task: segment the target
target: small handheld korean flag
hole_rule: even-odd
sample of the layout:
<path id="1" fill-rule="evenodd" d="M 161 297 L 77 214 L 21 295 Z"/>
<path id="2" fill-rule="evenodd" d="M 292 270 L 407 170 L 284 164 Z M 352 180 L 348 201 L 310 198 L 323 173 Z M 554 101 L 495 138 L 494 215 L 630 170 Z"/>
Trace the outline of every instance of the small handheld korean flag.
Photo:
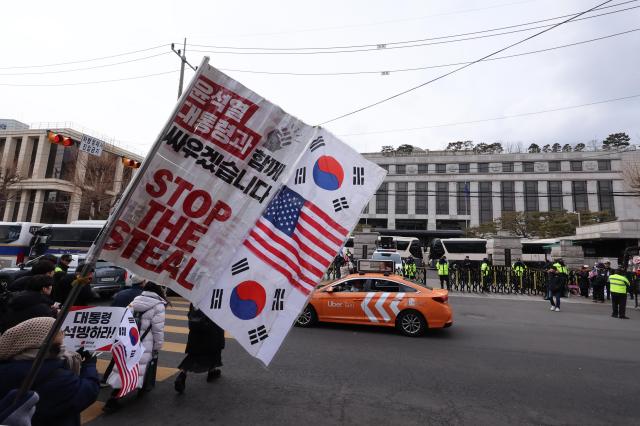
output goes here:
<path id="1" fill-rule="evenodd" d="M 291 176 L 270 202 L 216 284 L 197 306 L 219 325 L 230 333 L 248 352 L 268 365 L 277 351 L 328 267 L 339 251 L 351 230 L 357 223 L 361 212 L 384 179 L 386 172 L 323 129 L 316 129 L 317 133 L 296 165 L 297 172 Z"/>

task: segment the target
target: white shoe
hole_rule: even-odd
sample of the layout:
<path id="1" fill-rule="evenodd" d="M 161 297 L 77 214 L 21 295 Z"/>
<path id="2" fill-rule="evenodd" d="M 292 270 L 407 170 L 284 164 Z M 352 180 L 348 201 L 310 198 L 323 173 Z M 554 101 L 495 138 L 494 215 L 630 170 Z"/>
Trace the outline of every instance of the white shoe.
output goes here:
<path id="1" fill-rule="evenodd" d="M 556 309 L 555 306 L 551 306 L 550 310 L 553 311 Z"/>
<path id="2" fill-rule="evenodd" d="M 556 307 L 555 310 L 556 312 L 560 312 L 560 308 L 558 307 Z"/>

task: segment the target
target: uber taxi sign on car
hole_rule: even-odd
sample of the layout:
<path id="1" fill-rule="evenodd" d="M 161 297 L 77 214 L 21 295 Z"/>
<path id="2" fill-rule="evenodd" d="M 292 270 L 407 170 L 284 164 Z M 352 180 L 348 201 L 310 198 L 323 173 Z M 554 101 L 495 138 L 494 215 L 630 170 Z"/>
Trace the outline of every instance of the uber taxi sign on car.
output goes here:
<path id="1" fill-rule="evenodd" d="M 358 265 L 358 272 L 317 289 L 312 295 L 308 304 L 296 322 L 299 327 L 310 327 L 319 321 L 328 322 L 372 325 L 395 327 L 404 335 L 413 337 L 422 335 L 427 328 L 446 328 L 453 324 L 451 307 L 448 303 L 448 290 L 428 288 L 406 280 L 401 275 L 395 275 L 393 261 L 359 260 Z"/>

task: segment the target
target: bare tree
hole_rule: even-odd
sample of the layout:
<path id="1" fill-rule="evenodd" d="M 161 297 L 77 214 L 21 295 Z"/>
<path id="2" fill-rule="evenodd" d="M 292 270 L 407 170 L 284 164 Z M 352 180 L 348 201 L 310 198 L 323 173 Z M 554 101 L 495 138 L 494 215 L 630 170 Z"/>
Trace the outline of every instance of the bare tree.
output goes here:
<path id="1" fill-rule="evenodd" d="M 19 200 L 21 193 L 15 186 L 22 180 L 22 178 L 14 165 L 0 169 L 0 214 L 4 213 L 6 208 L 7 202 Z"/>
<path id="2" fill-rule="evenodd" d="M 115 190 L 115 185 L 118 181 L 115 176 L 119 157 L 107 152 L 103 152 L 99 157 L 88 155 L 84 156 L 79 156 L 76 165 L 74 177 L 74 182 L 81 195 L 81 217 L 87 217 L 92 220 L 99 220 L 106 219 L 115 202 L 116 197 Z"/>
<path id="3" fill-rule="evenodd" d="M 596 139 L 593 139 L 587 142 L 587 146 L 590 151 L 598 151 L 601 146 L 601 142 Z"/>
<path id="4" fill-rule="evenodd" d="M 623 173 L 624 179 L 626 183 L 632 190 L 638 194 L 640 194 L 640 164 L 630 162 L 626 162 L 623 168 Z"/>

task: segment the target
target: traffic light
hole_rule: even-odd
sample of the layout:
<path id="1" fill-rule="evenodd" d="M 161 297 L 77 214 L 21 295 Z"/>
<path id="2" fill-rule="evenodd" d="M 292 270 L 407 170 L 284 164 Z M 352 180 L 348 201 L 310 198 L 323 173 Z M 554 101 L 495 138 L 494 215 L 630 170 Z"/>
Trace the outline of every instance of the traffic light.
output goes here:
<path id="1" fill-rule="evenodd" d="M 141 163 L 138 161 L 125 157 L 123 157 L 122 160 L 124 166 L 136 169 L 140 167 Z"/>
<path id="2" fill-rule="evenodd" d="M 69 137 L 65 136 L 62 135 L 49 130 L 48 132 L 47 130 L 48 135 L 48 139 L 51 143 L 63 145 L 66 148 L 70 147 L 74 145 L 74 141 Z"/>

